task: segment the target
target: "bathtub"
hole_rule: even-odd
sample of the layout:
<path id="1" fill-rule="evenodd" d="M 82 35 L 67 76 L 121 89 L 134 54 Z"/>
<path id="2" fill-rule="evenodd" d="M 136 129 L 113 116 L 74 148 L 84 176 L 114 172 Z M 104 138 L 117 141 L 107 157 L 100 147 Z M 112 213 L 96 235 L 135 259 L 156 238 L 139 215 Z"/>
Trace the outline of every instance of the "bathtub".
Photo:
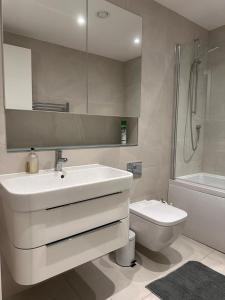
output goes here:
<path id="1" fill-rule="evenodd" d="M 170 180 L 169 185 L 168 201 L 178 208 L 184 209 L 189 214 L 184 228 L 184 234 L 193 239 L 225 253 L 225 180 L 225 176 L 222 176 L 205 173 L 198 173 L 179 177 L 174 180 Z"/>

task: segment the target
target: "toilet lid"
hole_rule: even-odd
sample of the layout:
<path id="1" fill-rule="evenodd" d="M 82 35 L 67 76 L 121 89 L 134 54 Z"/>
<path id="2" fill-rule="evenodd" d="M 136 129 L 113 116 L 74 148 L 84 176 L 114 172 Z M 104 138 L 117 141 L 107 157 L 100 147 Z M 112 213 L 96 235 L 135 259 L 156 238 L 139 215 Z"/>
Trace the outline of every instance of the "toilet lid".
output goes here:
<path id="1" fill-rule="evenodd" d="M 130 204 L 130 212 L 151 222 L 160 225 L 164 226 L 168 226 L 175 225 L 181 222 L 187 218 L 187 213 L 184 211 L 180 209 L 156 200 L 144 200 L 142 201 L 141 201 Z"/>

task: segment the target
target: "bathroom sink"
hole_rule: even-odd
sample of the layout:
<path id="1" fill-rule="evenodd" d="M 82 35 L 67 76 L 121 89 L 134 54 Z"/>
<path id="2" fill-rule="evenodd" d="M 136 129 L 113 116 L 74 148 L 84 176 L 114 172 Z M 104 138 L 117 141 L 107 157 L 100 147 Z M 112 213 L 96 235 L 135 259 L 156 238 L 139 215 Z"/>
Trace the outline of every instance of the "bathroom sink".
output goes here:
<path id="1" fill-rule="evenodd" d="M 51 170 L 45 170 L 33 175 L 23 173 L 4 175 L 0 175 L 0 244 L 1 252 L 5 257 L 12 276 L 17 283 L 24 285 L 33 285 L 109 253 L 126 245 L 128 241 L 129 231 L 129 198 L 133 177 L 131 173 L 110 167 L 95 164 L 91 165 L 64 168 L 62 172 Z"/>
<path id="2" fill-rule="evenodd" d="M 33 211 L 52 208 L 89 199 L 92 199 L 106 195 L 122 192 L 130 189 L 132 182 L 133 175 L 129 172 L 97 164 L 88 165 L 64 168 L 63 172 L 57 172 L 53 170 L 44 170 L 32 175 L 24 173 L 19 173 L 0 176 L 0 196 L 4 202 L 6 201 L 10 208 L 17 211 Z"/>

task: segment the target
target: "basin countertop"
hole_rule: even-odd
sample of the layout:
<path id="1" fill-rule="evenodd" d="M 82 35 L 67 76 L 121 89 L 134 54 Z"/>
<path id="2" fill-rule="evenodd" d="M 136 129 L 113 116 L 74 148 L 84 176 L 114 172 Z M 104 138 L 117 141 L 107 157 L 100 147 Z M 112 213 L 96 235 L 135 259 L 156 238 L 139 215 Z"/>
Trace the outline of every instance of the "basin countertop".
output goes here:
<path id="1" fill-rule="evenodd" d="M 29 211 L 45 209 L 68 204 L 120 192 L 130 189 L 132 184 L 133 176 L 130 172 L 97 164 L 87 165 L 71 167 L 65 167 L 62 172 L 57 172 L 52 169 L 48 170 L 41 170 L 38 174 L 16 173 L 12 174 L 0 175 L 0 196 L 3 201 L 13 209 L 19 211 Z"/>

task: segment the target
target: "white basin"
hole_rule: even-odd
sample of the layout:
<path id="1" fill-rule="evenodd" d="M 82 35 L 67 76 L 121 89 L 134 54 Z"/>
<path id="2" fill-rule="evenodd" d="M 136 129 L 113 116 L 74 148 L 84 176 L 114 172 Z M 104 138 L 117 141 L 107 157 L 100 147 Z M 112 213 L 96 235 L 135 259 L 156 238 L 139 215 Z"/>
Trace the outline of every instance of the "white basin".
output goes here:
<path id="1" fill-rule="evenodd" d="M 132 184 L 133 175 L 128 172 L 96 164 L 84 166 L 64 168 L 63 173 L 52 170 L 40 171 L 39 174 L 31 175 L 24 173 L 5 175 L 0 176 L 0 245 L 1 251 L 5 257 L 13 278 L 18 283 L 24 285 L 35 284 L 120 248 L 126 245 L 128 241 L 129 223 L 129 190 Z"/>
<path id="2" fill-rule="evenodd" d="M 133 175 L 129 172 L 97 164 L 89 165 L 64 168 L 63 173 L 52 170 L 41 171 L 37 174 L 32 175 L 24 173 L 19 173 L 0 176 L 0 195 L 3 201 L 6 200 L 11 209 L 18 211 L 33 211 L 51 208 L 98 197 L 124 191 L 130 189 L 132 182 Z M 63 174 L 64 178 L 61 178 Z"/>

